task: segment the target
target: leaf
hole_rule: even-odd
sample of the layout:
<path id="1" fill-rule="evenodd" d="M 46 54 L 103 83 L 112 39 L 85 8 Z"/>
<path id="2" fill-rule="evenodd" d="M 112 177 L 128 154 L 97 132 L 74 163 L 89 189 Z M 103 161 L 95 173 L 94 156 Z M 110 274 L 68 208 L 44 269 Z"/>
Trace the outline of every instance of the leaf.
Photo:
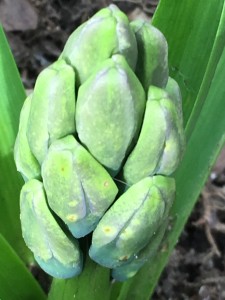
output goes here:
<path id="1" fill-rule="evenodd" d="M 25 97 L 25 92 L 20 79 L 19 74 L 5 37 L 2 27 L 0 26 L 0 92 L 1 97 L 0 102 L 0 110 L 1 114 L 0 123 L 0 201 L 0 232 L 22 258 L 27 262 L 30 260 L 30 253 L 24 243 L 22 237 L 19 216 L 19 194 L 23 182 L 19 174 L 17 173 L 13 157 L 13 149 L 16 136 L 18 129 L 20 111 Z"/>
<path id="2" fill-rule="evenodd" d="M 76 299 L 80 300 L 93 299 L 102 299 L 107 300 L 109 297 L 110 286 L 109 277 L 109 269 L 104 268 L 100 266 L 95 263 L 88 257 L 82 273 L 80 276 L 65 280 L 61 279 L 54 279 L 51 288 L 48 299 L 51 300 L 56 300 L 60 299 L 61 300 Z"/>
<path id="3" fill-rule="evenodd" d="M 178 171 L 175 175 L 177 186 L 177 196 L 171 212 L 171 229 L 168 233 L 161 249 L 153 261 L 149 261 L 136 276 L 122 285 L 117 300 L 147 300 L 153 292 L 161 273 L 164 268 L 190 214 L 212 167 L 225 141 L 225 126 L 224 107 L 225 87 L 224 83 L 225 73 L 225 42 L 224 1 L 217 1 L 216 5 L 207 6 L 203 0 L 178 1 L 174 0 L 168 1 L 162 0 L 154 19 L 154 24 L 164 32 L 169 43 L 170 59 L 170 67 L 174 76 L 180 83 L 184 100 L 184 110 L 188 140 L 186 152 Z"/>
<path id="4" fill-rule="evenodd" d="M 169 56 L 170 76 L 177 80 L 181 88 L 183 99 L 184 120 L 186 125 L 196 101 L 206 71 L 211 72 L 211 78 L 214 76 L 215 66 L 220 57 L 223 43 L 221 40 L 223 27 L 223 17 L 222 15 L 224 0 L 217 1 L 210 5 L 206 5 L 204 0 L 195 1 L 193 0 L 186 1 L 166 0 L 161 0 L 153 20 L 153 25 L 160 29 L 167 39 L 169 47 Z M 211 55 L 215 55 L 211 65 L 209 65 L 209 60 Z"/>
<path id="5" fill-rule="evenodd" d="M 36 281 L 31 274 L 26 268 L 23 263 L 14 251 L 1 234 L 0 235 L 0 267 L 1 265 L 0 272 L 0 299 L 3 300 L 38 300 L 47 299 L 44 293 L 41 289 Z"/>

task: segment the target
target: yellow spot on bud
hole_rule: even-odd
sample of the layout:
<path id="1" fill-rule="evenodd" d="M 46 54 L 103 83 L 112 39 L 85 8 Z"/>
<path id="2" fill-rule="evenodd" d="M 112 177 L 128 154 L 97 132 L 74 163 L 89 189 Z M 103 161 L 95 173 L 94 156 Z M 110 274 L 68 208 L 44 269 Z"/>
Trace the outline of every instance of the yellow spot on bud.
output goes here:
<path id="1" fill-rule="evenodd" d="M 127 261 L 129 257 L 127 256 L 129 255 L 125 255 L 125 256 L 119 258 L 119 261 Z"/>
<path id="2" fill-rule="evenodd" d="M 75 201 L 70 201 L 69 203 L 68 201 L 68 206 L 71 207 L 75 207 L 77 202 Z"/>
<path id="3" fill-rule="evenodd" d="M 104 184 L 105 187 L 108 187 L 109 186 L 109 182 L 107 181 L 105 181 Z"/>
<path id="4" fill-rule="evenodd" d="M 66 216 L 66 219 L 71 222 L 75 222 L 78 218 L 76 214 L 70 214 Z"/>
<path id="5" fill-rule="evenodd" d="M 105 228 L 103 229 L 105 233 L 110 233 L 112 230 L 112 228 L 108 226 L 107 227 L 103 227 Z"/>
<path id="6" fill-rule="evenodd" d="M 128 228 L 124 229 L 120 235 L 119 240 L 128 240 L 133 238 L 133 231 L 134 230 Z"/>

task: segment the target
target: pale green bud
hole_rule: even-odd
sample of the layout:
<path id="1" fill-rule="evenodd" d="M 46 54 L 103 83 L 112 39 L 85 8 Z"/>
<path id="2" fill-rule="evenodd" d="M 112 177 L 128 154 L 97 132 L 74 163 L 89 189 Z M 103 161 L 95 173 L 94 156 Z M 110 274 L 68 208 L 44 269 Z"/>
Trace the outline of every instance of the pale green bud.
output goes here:
<path id="1" fill-rule="evenodd" d="M 139 81 L 124 59 L 121 55 L 116 55 L 109 59 L 104 61 L 98 71 L 89 78 L 80 88 L 78 92 L 76 116 L 76 125 L 79 138 L 88 149 L 92 155 L 114 175 L 118 172 L 129 148 L 137 136 L 141 125 L 145 106 L 145 93 Z"/>
<path id="2" fill-rule="evenodd" d="M 134 30 L 138 48 L 138 58 L 136 68 L 136 73 L 144 88 L 146 92 L 147 92 L 150 85 L 154 85 L 163 88 L 166 86 L 168 78 L 168 46 L 166 40 L 164 36 L 157 28 L 153 27 L 150 23 L 143 20 L 136 20 L 131 22 L 131 26 Z"/>
<path id="3" fill-rule="evenodd" d="M 82 269 L 82 260 L 78 245 L 76 241 L 69 238 L 67 232 L 65 234 L 51 213 L 46 202 L 46 199 L 42 183 L 36 179 L 32 179 L 23 186 L 20 197 L 21 221 L 23 237 L 27 245 L 33 253 L 36 260 L 44 271 L 57 278 L 69 278 L 79 274 Z"/>
<path id="4" fill-rule="evenodd" d="M 161 193 L 166 205 L 163 217 L 161 223 L 160 227 L 154 233 L 152 237 L 148 243 L 144 248 L 134 255 L 132 260 L 118 267 L 113 269 L 111 274 L 114 279 L 118 281 L 124 281 L 136 275 L 136 274 L 142 267 L 146 263 L 154 260 L 162 244 L 169 221 L 168 222 L 169 212 L 175 198 L 175 180 L 165 181 L 163 176 L 158 176 L 157 185 Z"/>
<path id="5" fill-rule="evenodd" d="M 174 179 L 161 176 L 154 176 L 145 178 L 132 186 L 121 196 L 105 214 L 100 221 L 93 234 L 92 243 L 89 253 L 90 256 L 93 260 L 102 265 L 110 268 L 114 268 L 124 264 L 132 260 L 138 252 L 146 246 L 166 216 L 165 217 L 165 212 L 167 212 L 167 202 L 173 203 L 173 198 L 169 198 L 170 196 L 174 197 L 174 193 L 168 193 L 165 201 L 164 196 L 167 192 L 168 185 L 170 185 L 172 190 L 175 190 Z M 158 187 L 158 181 L 160 182 Z"/>
<path id="6" fill-rule="evenodd" d="M 41 72 L 37 79 L 34 89 L 31 104 L 30 112 L 27 129 L 27 136 L 30 147 L 34 155 L 41 165 L 46 155 L 50 144 L 55 140 L 75 132 L 75 123 L 74 119 L 75 115 L 75 77 L 73 68 L 67 65 L 63 60 L 59 60 Z"/>
<path id="7" fill-rule="evenodd" d="M 166 229 L 168 225 L 166 219 L 163 224 L 160 227 L 154 234 L 147 245 L 139 252 L 138 253 L 134 255 L 133 259 L 129 262 L 125 264 L 113 269 L 111 274 L 114 279 L 118 281 L 125 281 L 132 277 L 136 275 L 137 272 L 141 269 L 144 264 L 155 258 L 156 255 L 162 242 Z"/>
<path id="8" fill-rule="evenodd" d="M 160 104 L 163 109 L 166 122 L 166 128 L 165 143 L 161 158 L 156 169 L 156 174 L 171 175 L 177 168 L 183 156 L 184 151 L 185 147 L 185 135 L 183 125 L 183 120 L 180 116 L 179 108 L 176 105 L 176 101 L 169 98 L 165 98 L 164 95 L 165 91 L 158 89 L 157 93 L 159 94 L 162 93 L 161 97 Z M 148 94 L 148 101 L 155 100 L 156 87 L 150 87 Z"/>
<path id="9" fill-rule="evenodd" d="M 131 30 L 127 16 L 114 5 L 110 5 L 110 6 L 101 10 L 97 13 L 85 23 L 80 26 L 70 37 L 67 42 L 61 56 L 74 67 L 77 72 L 78 81 L 82 84 L 92 73 L 96 67 L 98 67 L 105 59 L 109 58 L 114 54 L 123 54 L 131 68 L 135 68 L 137 56 L 137 49 L 136 40 L 133 31 Z"/>
<path id="10" fill-rule="evenodd" d="M 105 169 L 89 154 L 87 150 L 76 141 L 73 136 L 69 136 L 57 141 L 52 144 L 42 166 L 42 175 L 49 205 L 54 212 L 66 223 L 69 229 L 75 237 L 81 237 L 86 235 L 95 228 L 99 220 L 114 200 L 118 191 L 116 186 L 112 179 Z"/>
<path id="11" fill-rule="evenodd" d="M 181 119 L 177 108 L 174 102 L 170 99 L 165 91 L 157 87 L 151 86 L 148 93 L 148 98 L 142 127 L 137 144 L 129 156 L 123 168 L 123 175 L 125 180 L 128 184 L 132 184 L 147 176 L 151 176 L 155 174 L 168 175 L 172 174 L 177 167 L 182 157 L 185 143 L 184 133 L 182 119 Z"/>
<path id="12" fill-rule="evenodd" d="M 17 169 L 21 174 L 25 181 L 26 181 L 33 178 L 39 179 L 41 175 L 41 170 L 40 166 L 38 162 L 32 153 L 29 145 L 28 142 L 26 133 L 27 129 L 27 125 L 30 111 L 31 101 L 32 95 L 29 95 L 26 99 L 20 114 L 20 118 L 19 129 L 14 148 L 14 157 Z"/>
<path id="13" fill-rule="evenodd" d="M 170 99 L 174 102 L 174 104 L 177 109 L 180 120 L 183 120 L 182 102 L 182 98 L 180 89 L 178 84 L 173 78 L 169 77 L 168 82 L 166 86 L 165 90 L 168 94 Z"/>

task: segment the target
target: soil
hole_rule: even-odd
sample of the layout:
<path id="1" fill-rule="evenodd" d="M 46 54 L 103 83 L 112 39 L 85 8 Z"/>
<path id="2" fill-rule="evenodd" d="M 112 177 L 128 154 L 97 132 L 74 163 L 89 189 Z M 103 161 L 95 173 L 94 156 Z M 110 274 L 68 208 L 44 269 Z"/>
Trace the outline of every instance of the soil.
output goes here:
<path id="1" fill-rule="evenodd" d="M 225 150 L 212 170 L 210 177 L 201 194 L 195 208 L 171 257 L 168 265 L 163 274 L 152 299 L 157 300 L 203 299 L 208 300 L 225 299 L 225 204 Z M 91 16 L 100 8 L 106 6 L 112 2 L 116 4 L 127 13 L 130 19 L 138 17 L 150 19 L 156 7 L 158 1 L 110 1 L 104 0 L 92 1 L 84 0 L 80 1 L 64 0 L 22 0 L 0 0 L 0 19 L 4 27 L 24 84 L 27 89 L 32 89 L 36 78 L 41 70 L 57 59 L 69 35 L 74 29 Z M 34 272 L 41 282 L 45 282 L 44 290 L 48 288 L 49 282 L 43 281 L 43 274 L 34 269 Z M 18 12 L 23 12 L 23 19 Z"/>

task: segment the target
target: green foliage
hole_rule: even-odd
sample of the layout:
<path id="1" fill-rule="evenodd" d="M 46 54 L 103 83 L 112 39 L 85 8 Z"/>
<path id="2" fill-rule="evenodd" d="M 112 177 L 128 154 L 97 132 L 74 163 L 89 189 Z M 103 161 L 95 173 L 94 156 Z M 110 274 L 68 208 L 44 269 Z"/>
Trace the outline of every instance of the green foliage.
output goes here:
<path id="1" fill-rule="evenodd" d="M 19 195 L 23 181 L 19 174 L 17 173 L 13 157 L 13 149 L 18 128 L 20 111 L 25 97 L 25 92 L 20 79 L 18 71 L 4 34 L 2 27 L 0 27 L 0 90 L 1 94 L 0 109 L 1 114 L 0 121 L 0 204 L 0 266 L 0 297 L 2 300 L 31 299 L 45 299 L 44 294 L 23 263 L 33 263 L 33 257 L 24 242 L 21 232 L 19 204 Z"/>
<path id="2" fill-rule="evenodd" d="M 19 74 L 14 61 L 5 37 L 2 27 L 0 27 L 0 93 L 1 97 L 0 104 L 0 111 L 1 115 L 0 120 L 0 196 L 0 232 L 21 257 L 27 262 L 30 258 L 30 253 L 24 243 L 21 233 L 21 229 L 19 217 L 19 195 L 23 182 L 21 176 L 17 173 L 13 157 L 13 149 L 18 129 L 19 121 L 19 117 L 23 102 L 25 98 L 25 92 L 20 79 Z"/>
<path id="3" fill-rule="evenodd" d="M 51 288 L 48 299 L 51 300 L 59 300 L 77 299 L 82 300 L 91 299 L 95 300 L 96 299 L 109 299 L 111 283 L 110 282 L 110 276 L 109 269 L 100 266 L 87 257 L 82 275 L 69 279 L 64 280 L 60 279 L 54 279 Z"/>
<path id="4" fill-rule="evenodd" d="M 28 300 L 32 299 L 37 300 L 43 300 L 47 298 L 44 293 L 40 287 L 27 268 L 26 268 L 21 260 L 10 245 L 8 243 L 4 237 L 0 233 L 0 283 L 1 281 L 0 288 L 0 300 Z"/>

